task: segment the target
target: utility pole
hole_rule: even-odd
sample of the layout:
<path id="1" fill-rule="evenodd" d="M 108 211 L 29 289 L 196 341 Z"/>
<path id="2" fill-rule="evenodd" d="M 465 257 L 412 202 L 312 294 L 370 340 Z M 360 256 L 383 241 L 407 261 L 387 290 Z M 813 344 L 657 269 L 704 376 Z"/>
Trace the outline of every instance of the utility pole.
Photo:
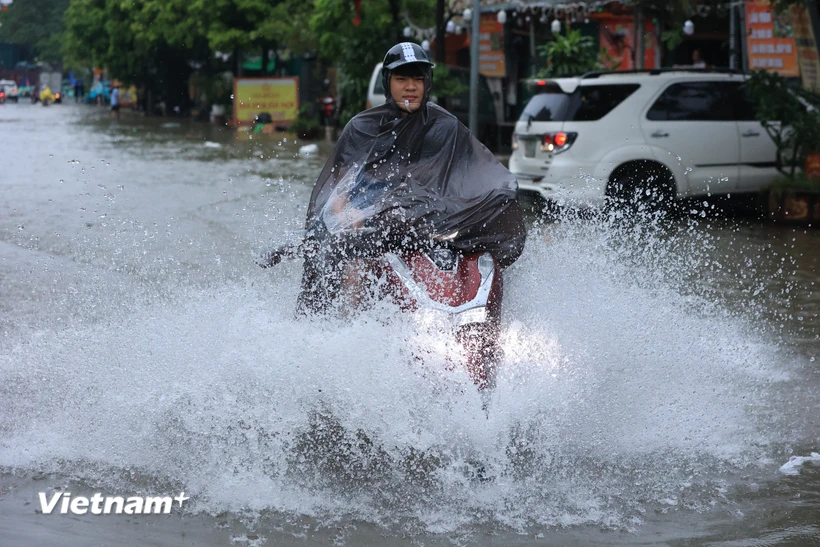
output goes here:
<path id="1" fill-rule="evenodd" d="M 644 69 L 645 47 L 645 33 L 644 14 L 642 4 L 640 0 L 635 4 L 635 44 L 634 53 L 635 57 L 634 62 L 634 67 L 637 69 Z"/>
<path id="2" fill-rule="evenodd" d="M 735 3 L 731 3 L 729 8 L 730 28 L 729 66 L 729 68 L 734 70 L 738 68 L 737 64 L 737 27 L 736 18 L 737 6 Z"/>
<path id="3" fill-rule="evenodd" d="M 445 11 L 445 0 L 437 0 L 436 5 L 436 12 L 435 16 L 436 20 L 436 38 L 435 61 L 438 64 L 445 64 L 446 45 L 445 42 L 446 38 L 445 23 L 444 19 Z"/>
<path id="4" fill-rule="evenodd" d="M 479 47 L 480 35 L 480 0 L 473 0 L 472 5 L 472 30 L 470 38 L 470 90 L 469 113 L 469 129 L 474 136 L 478 136 L 478 97 L 479 75 L 479 59 L 480 51 Z"/>

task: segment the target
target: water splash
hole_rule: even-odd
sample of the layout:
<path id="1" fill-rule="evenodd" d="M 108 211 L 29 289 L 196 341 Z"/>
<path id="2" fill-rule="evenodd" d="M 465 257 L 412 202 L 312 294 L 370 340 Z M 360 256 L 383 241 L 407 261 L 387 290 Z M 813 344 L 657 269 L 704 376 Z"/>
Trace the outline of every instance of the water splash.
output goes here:
<path id="1" fill-rule="evenodd" d="M 80 476 L 94 484 L 179 484 L 192 494 L 199 510 L 297 513 L 330 523 L 348 518 L 407 533 L 469 531 L 481 527 L 529 532 L 548 526 L 590 525 L 633 530 L 650 508 L 677 506 L 698 510 L 725 501 L 726 482 L 733 472 L 764 462 L 777 435 L 760 415 L 775 384 L 789 377 L 777 366 L 778 349 L 753 322 L 758 304 L 753 300 L 733 310 L 691 279 L 724 267 L 702 252 L 715 242 L 705 235 L 678 237 L 675 232 L 607 217 L 591 221 L 571 220 L 533 230 L 524 256 L 507 274 L 503 360 L 493 392 L 480 395 L 458 365 L 458 351 L 445 331 L 382 306 L 347 319 L 295 320 L 292 314 L 300 279 L 297 265 L 288 265 L 260 283 L 222 280 L 204 288 L 181 286 L 162 276 L 162 299 L 118 303 L 105 320 L 24 333 L 5 343 L 0 362 L 0 431 L 0 465 Z M 751 268 L 737 290 L 752 290 L 758 280 Z"/>

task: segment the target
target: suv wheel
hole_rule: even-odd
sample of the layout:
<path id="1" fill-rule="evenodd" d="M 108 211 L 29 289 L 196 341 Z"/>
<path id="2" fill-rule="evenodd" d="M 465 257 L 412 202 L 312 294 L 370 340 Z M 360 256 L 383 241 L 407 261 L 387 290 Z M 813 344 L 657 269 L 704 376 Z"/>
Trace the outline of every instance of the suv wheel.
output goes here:
<path id="1" fill-rule="evenodd" d="M 674 177 L 668 168 L 659 163 L 647 160 L 640 160 L 625 164 L 617 168 L 612 174 L 606 192 L 608 206 L 633 212 L 669 210 L 673 209 L 675 201 L 676 190 Z"/>

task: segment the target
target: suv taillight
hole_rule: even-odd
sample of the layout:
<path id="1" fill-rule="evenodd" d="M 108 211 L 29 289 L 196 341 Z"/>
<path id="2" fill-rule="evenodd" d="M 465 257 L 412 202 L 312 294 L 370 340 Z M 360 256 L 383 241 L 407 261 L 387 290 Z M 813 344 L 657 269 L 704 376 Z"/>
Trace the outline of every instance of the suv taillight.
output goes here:
<path id="1" fill-rule="evenodd" d="M 548 133 L 543 136 L 542 144 L 541 147 L 542 151 L 551 152 L 556 154 L 567 150 L 574 142 L 578 134 L 573 132 L 559 132 L 555 133 Z"/>
<path id="2" fill-rule="evenodd" d="M 512 149 L 516 151 L 519 147 L 519 143 L 518 134 L 514 132 L 512 136 Z"/>

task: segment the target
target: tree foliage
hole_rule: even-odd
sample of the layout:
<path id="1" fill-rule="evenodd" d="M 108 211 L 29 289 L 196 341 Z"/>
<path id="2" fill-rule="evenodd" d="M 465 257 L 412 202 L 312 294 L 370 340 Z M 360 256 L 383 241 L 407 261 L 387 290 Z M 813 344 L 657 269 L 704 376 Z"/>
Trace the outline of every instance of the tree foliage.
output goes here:
<path id="1" fill-rule="evenodd" d="M 123 0 L 65 0 L 70 2 L 65 18 L 67 28 L 64 51 L 73 64 L 104 66 L 112 77 L 154 89 L 177 104 L 184 102 L 188 77 L 196 67 L 211 77 L 216 62 L 212 53 L 218 51 L 232 55 L 236 65 L 241 54 L 247 53 L 267 55 L 268 51 L 283 48 L 299 53 L 317 47 L 311 33 L 304 32 L 313 9 L 313 2 L 302 0 Z"/>
<path id="2" fill-rule="evenodd" d="M 786 79 L 778 74 L 760 70 L 753 72 L 748 83 L 750 94 L 756 106 L 756 116 L 776 145 L 778 156 L 778 169 L 790 179 L 794 179 L 798 168 L 804 166 L 807 154 L 820 151 L 820 95 L 789 84 Z"/>
<path id="3" fill-rule="evenodd" d="M 583 36 L 580 30 L 569 30 L 564 34 L 557 34 L 554 40 L 539 46 L 537 50 L 540 56 L 544 59 L 546 66 L 538 73 L 538 77 L 560 77 L 577 76 L 590 71 L 600 69 L 599 53 L 596 49 L 593 39 L 589 36 Z"/>
<path id="4" fill-rule="evenodd" d="M 373 69 L 392 45 L 402 40 L 400 29 L 405 25 L 403 13 L 413 13 L 416 24 L 433 25 L 434 0 L 369 0 L 361 2 L 360 24 L 354 25 L 354 3 L 349 0 L 315 0 L 315 10 L 309 26 L 317 37 L 321 56 L 338 67 L 340 71 L 338 85 L 341 102 L 340 120 L 344 123 L 365 107 L 367 88 Z M 424 14 L 426 18 L 417 15 Z"/>
<path id="5" fill-rule="evenodd" d="M 366 99 L 368 83 L 374 66 L 381 61 L 386 51 L 396 40 L 398 36 L 397 22 L 393 18 L 388 0 L 373 0 L 361 3 L 361 14 L 359 26 L 354 24 L 354 3 L 346 0 L 316 0 L 316 8 L 310 23 L 310 27 L 318 38 L 320 51 L 326 59 L 337 66 L 339 70 L 337 86 L 341 99 L 339 117 L 343 123 L 364 108 Z"/>
<path id="6" fill-rule="evenodd" d="M 67 28 L 64 52 L 73 62 L 106 67 L 112 76 L 128 82 L 154 84 L 157 79 L 187 77 L 192 66 L 203 67 L 206 72 L 213 63 L 213 51 L 231 55 L 236 66 L 241 53 L 262 54 L 264 67 L 267 53 L 285 50 L 295 54 L 317 51 L 323 60 L 340 68 L 338 86 L 342 101 L 341 119 L 345 121 L 364 107 L 367 85 L 374 66 L 381 60 L 386 50 L 400 39 L 400 29 L 406 25 L 404 13 L 414 14 L 413 21 L 418 25 L 433 26 L 435 0 L 369 0 L 361 2 L 360 23 L 355 25 L 355 3 L 348 0 L 63 0 L 70 3 L 65 18 Z"/>
<path id="7" fill-rule="evenodd" d="M 49 61 L 57 61 L 61 59 L 61 48 L 64 29 L 63 16 L 69 4 L 69 0 L 26 0 L 13 2 L 6 11 L 0 12 L 0 41 L 29 46 L 40 60 Z"/>
<path id="8" fill-rule="evenodd" d="M 807 7 L 809 3 L 816 0 L 769 0 L 775 13 L 780 13 L 788 9 L 794 5 Z"/>

